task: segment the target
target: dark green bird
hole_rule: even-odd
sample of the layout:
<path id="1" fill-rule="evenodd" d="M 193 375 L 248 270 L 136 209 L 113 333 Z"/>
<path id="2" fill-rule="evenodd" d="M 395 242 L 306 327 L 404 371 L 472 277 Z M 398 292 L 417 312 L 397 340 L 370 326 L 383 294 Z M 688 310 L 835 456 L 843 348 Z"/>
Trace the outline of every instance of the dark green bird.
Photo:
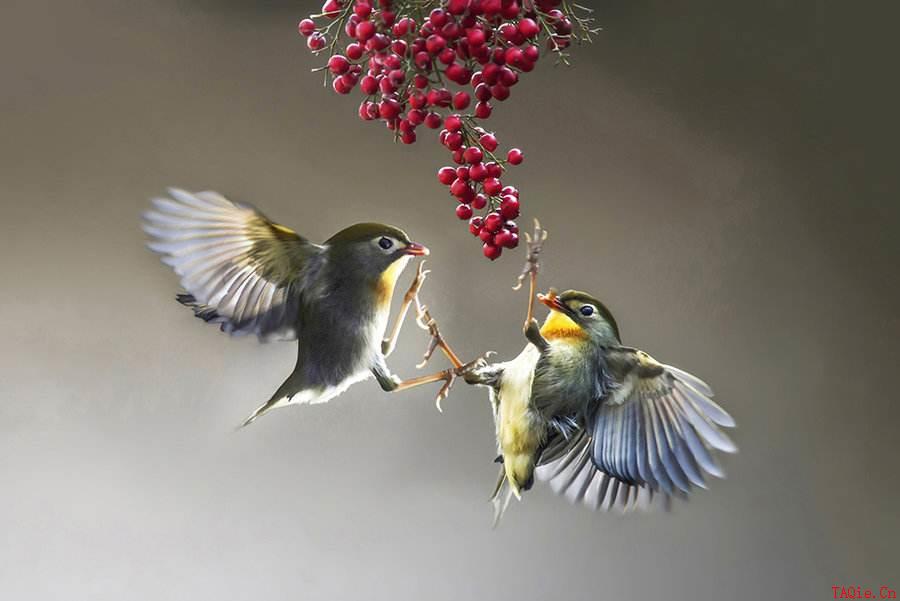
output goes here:
<path id="1" fill-rule="evenodd" d="M 411 241 L 405 232 L 395 227 L 376 223 L 360 223 L 342 230 L 320 245 L 310 242 L 290 229 L 274 223 L 249 205 L 233 202 L 212 191 L 192 193 L 172 188 L 169 198 L 155 198 L 152 209 L 144 214 L 143 228 L 153 239 L 149 244 L 179 276 L 186 293 L 177 295 L 180 303 L 192 308 L 197 317 L 220 326 L 222 331 L 235 336 L 254 334 L 261 340 L 298 340 L 298 356 L 295 369 L 277 391 L 244 422 L 244 426 L 271 409 L 299 403 L 322 403 L 334 398 L 355 383 L 374 375 L 384 390 L 391 391 L 446 378 L 446 372 L 404 383 L 391 373 L 384 358 L 392 349 L 407 309 L 425 274 L 420 270 L 389 338 L 384 340 L 395 283 L 411 257 L 429 254 L 426 247 Z"/>
<path id="2" fill-rule="evenodd" d="M 711 399 L 713 393 L 705 382 L 677 368 L 657 362 L 645 352 L 622 345 L 618 325 L 610 312 L 596 297 L 571 289 L 559 295 L 552 291 L 538 297 L 551 311 L 541 328 L 532 318 L 524 330 L 529 343 L 519 356 L 508 362 L 481 366 L 466 373 L 467 382 L 491 387 L 501 471 L 494 496 L 495 520 L 499 519 L 513 494 L 521 499 L 521 492 L 531 487 L 535 476 L 572 501 L 603 509 L 627 509 L 648 503 L 656 492 L 668 499 L 674 495 L 685 495 L 695 486 L 706 488 L 704 474 L 724 477 L 711 451 L 737 452 L 735 446 L 719 427 L 734 427 L 734 420 Z"/>

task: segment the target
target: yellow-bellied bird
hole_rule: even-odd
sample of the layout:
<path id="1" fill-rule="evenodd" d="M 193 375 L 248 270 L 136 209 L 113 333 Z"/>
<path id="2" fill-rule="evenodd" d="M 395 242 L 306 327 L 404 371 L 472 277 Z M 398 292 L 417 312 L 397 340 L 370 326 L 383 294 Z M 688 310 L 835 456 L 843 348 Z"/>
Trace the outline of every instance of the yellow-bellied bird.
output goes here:
<path id="1" fill-rule="evenodd" d="M 469 383 L 490 386 L 501 469 L 494 495 L 495 521 L 500 519 L 512 495 L 521 498 L 521 492 L 531 487 L 535 477 L 548 482 L 554 491 L 596 509 L 627 509 L 648 504 L 654 493 L 661 493 L 667 502 L 672 495 L 686 495 L 693 486 L 706 487 L 704 474 L 725 476 L 713 456 L 713 449 L 733 454 L 738 449 L 719 427 L 734 427 L 734 420 L 711 399 L 713 393 L 705 382 L 677 368 L 657 362 L 645 352 L 622 345 L 619 330 L 613 315 L 599 300 L 583 292 L 569 290 L 559 295 L 552 291 L 538 297 L 551 311 L 541 328 L 532 318 L 524 331 L 529 343 L 517 358 L 507 362 L 480 366 L 464 375 Z"/>

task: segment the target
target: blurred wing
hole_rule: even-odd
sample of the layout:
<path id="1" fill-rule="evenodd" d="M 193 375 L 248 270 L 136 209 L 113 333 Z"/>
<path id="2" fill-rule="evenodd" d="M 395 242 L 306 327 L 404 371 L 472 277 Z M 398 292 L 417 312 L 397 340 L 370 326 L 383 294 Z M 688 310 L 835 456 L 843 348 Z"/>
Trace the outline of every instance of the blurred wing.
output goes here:
<path id="1" fill-rule="evenodd" d="M 719 477 L 725 476 L 711 454 L 713 449 L 729 453 L 737 452 L 737 447 L 719 427 L 734 427 L 734 420 L 711 399 L 713 392 L 703 381 L 679 369 L 659 363 L 641 350 L 618 348 L 607 351 L 608 376 L 611 381 L 607 394 L 601 399 L 593 417 L 591 458 L 597 468 L 628 483 L 646 485 L 653 491 L 663 490 L 667 495 L 689 492 L 693 485 L 705 488 L 704 473 Z"/>
<path id="2" fill-rule="evenodd" d="M 189 193 L 183 190 L 171 189 L 169 198 L 152 199 L 153 208 L 144 214 L 143 229 L 153 238 L 148 247 L 162 255 L 162 261 L 173 267 L 188 293 L 179 295 L 177 300 L 193 308 L 196 315 L 208 322 L 221 324 L 221 330 L 232 335 L 256 334 L 261 340 L 296 339 L 295 322 L 299 308 L 300 293 L 321 260 L 323 248 L 308 241 L 289 229 L 274 223 L 251 207 L 230 201 L 215 192 Z"/>
<path id="3" fill-rule="evenodd" d="M 591 437 L 581 429 L 567 439 L 559 434 L 554 435 L 542 454 L 540 462 L 536 470 L 536 476 L 539 480 L 547 482 L 555 493 L 565 496 L 572 503 L 582 503 L 592 509 L 627 511 L 635 509 L 647 509 L 653 498 L 653 493 L 649 488 L 627 483 L 598 469 L 591 460 Z"/>

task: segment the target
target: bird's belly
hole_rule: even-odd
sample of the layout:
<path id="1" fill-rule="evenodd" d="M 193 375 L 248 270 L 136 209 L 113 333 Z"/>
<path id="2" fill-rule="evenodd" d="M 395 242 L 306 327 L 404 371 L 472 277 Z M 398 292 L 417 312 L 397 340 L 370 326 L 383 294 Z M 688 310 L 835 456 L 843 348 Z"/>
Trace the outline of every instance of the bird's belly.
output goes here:
<path id="1" fill-rule="evenodd" d="M 518 489 L 530 480 L 534 465 L 534 457 L 540 444 L 542 433 L 539 416 L 531 406 L 531 396 L 535 365 L 539 357 L 539 352 L 533 345 L 529 345 L 518 357 L 505 365 L 498 393 L 498 404 L 496 412 L 496 424 L 498 443 L 504 459 L 504 465 L 507 475 L 514 489 L 518 494 Z"/>

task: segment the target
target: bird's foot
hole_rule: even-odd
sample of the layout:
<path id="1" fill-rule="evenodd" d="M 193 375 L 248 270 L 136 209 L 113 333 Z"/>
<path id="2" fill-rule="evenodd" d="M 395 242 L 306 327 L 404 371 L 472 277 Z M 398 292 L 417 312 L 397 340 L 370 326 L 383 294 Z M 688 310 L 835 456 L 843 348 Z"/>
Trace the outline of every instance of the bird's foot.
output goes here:
<path id="1" fill-rule="evenodd" d="M 548 232 L 542 227 L 537 219 L 533 220 L 535 225 L 533 235 L 526 232 L 524 234 L 526 241 L 526 263 L 521 273 L 518 277 L 517 282 L 513 289 L 518 291 L 521 287 L 526 277 L 536 278 L 538 272 L 540 268 L 539 257 L 543 249 L 543 244 L 546 240 L 548 236 Z"/>
<path id="2" fill-rule="evenodd" d="M 462 366 L 462 363 L 454 352 L 449 346 L 443 336 L 436 321 L 426 306 L 419 304 L 417 298 L 417 322 L 420 327 L 430 333 L 431 338 L 421 361 L 416 367 L 420 369 L 424 367 L 432 357 L 435 350 L 439 347 L 457 369 Z"/>
<path id="3" fill-rule="evenodd" d="M 470 384 L 469 379 L 481 369 L 488 366 L 487 359 L 495 352 L 489 351 L 471 361 L 454 368 L 448 369 L 442 372 L 444 383 L 438 392 L 436 400 L 436 406 L 439 412 L 442 412 L 442 401 L 448 397 L 451 389 L 457 378 L 462 377 Z"/>
<path id="4" fill-rule="evenodd" d="M 443 372 L 442 371 L 444 383 L 438 391 L 435 401 L 435 405 L 438 411 L 441 413 L 443 412 L 442 405 L 442 401 L 448 397 L 451 389 L 458 376 L 455 369 L 448 369 Z"/>
<path id="5" fill-rule="evenodd" d="M 407 303 L 416 302 L 417 308 L 419 305 L 418 295 L 424 283 L 427 276 L 431 271 L 424 269 L 425 260 L 421 260 L 418 264 L 415 276 L 404 296 L 404 301 Z"/>

